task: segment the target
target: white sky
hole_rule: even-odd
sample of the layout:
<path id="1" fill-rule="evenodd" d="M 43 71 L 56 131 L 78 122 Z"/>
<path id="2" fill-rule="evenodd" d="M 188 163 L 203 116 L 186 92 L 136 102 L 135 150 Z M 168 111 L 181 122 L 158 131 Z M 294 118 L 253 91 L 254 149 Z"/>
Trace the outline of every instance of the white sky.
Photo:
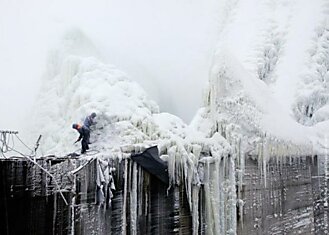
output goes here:
<path id="1" fill-rule="evenodd" d="M 214 0 L 201 1 L 197 0 L 169 0 L 163 1 L 145 0 L 141 1 L 125 0 L 73 1 L 59 0 L 53 1 L 47 0 L 0 0 L 0 106 L 2 110 L 0 117 L 0 129 L 19 129 L 24 125 L 29 125 L 29 111 L 37 93 L 43 72 L 48 50 L 53 48 L 66 30 L 75 27 L 80 28 L 93 42 L 104 57 L 105 61 L 115 65 L 129 75 L 132 79 L 137 80 L 158 103 L 162 111 L 167 111 L 179 116 L 186 121 L 190 120 L 201 103 L 202 92 L 207 80 L 214 48 L 217 42 L 219 19 L 218 14 L 220 1 Z"/>

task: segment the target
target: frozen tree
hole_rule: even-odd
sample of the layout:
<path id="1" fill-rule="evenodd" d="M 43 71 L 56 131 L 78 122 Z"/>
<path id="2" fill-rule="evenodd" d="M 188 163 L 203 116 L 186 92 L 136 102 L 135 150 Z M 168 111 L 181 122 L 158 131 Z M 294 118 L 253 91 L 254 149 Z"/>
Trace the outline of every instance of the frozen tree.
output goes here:
<path id="1" fill-rule="evenodd" d="M 264 2 L 267 20 L 264 19 L 266 23 L 261 36 L 262 40 L 258 48 L 259 51 L 257 57 L 257 74 L 258 78 L 268 84 L 272 83 L 276 81 L 275 72 L 278 65 L 279 59 L 282 57 L 284 46 L 291 22 L 291 13 L 294 3 L 288 3 L 284 0 L 268 0 Z"/>
<path id="2" fill-rule="evenodd" d="M 283 33 L 279 32 L 277 25 L 273 22 L 270 27 L 266 34 L 265 42 L 261 49 L 260 56 L 257 66 L 257 72 L 259 79 L 265 82 L 266 83 L 270 83 L 274 81 L 275 79 L 273 73 L 279 59 L 280 54 L 282 49 L 283 41 Z"/>
<path id="3" fill-rule="evenodd" d="M 297 121 L 305 125 L 312 125 L 320 121 L 328 120 L 329 116 L 327 110 L 328 110 L 329 92 L 329 21 L 327 20 L 316 30 L 316 34 L 313 46 L 310 51 L 309 72 L 305 76 L 300 85 L 299 91 L 297 95 L 297 100 L 293 108 Z"/>

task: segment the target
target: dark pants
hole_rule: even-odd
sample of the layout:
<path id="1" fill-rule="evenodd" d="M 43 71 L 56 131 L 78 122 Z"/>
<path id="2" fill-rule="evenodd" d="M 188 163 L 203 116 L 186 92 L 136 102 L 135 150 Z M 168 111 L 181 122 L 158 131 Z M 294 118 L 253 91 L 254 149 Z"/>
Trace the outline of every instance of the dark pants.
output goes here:
<path id="1" fill-rule="evenodd" d="M 82 145 L 81 153 L 83 154 L 84 153 L 89 149 L 89 144 L 88 146 L 90 135 L 90 131 L 86 128 L 84 129 L 83 129 L 81 145 Z"/>

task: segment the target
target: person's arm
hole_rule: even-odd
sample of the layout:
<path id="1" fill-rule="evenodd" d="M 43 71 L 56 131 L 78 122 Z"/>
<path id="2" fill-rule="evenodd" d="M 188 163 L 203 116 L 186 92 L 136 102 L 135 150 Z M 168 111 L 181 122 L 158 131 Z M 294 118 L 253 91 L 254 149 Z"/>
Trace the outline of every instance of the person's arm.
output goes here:
<path id="1" fill-rule="evenodd" d="M 95 118 L 91 118 L 91 124 L 93 125 L 97 124 L 97 121 L 96 123 Z"/>
<path id="2" fill-rule="evenodd" d="M 79 142 L 82 138 L 83 137 L 81 133 L 80 134 L 80 135 L 76 142 L 75 143 Z"/>

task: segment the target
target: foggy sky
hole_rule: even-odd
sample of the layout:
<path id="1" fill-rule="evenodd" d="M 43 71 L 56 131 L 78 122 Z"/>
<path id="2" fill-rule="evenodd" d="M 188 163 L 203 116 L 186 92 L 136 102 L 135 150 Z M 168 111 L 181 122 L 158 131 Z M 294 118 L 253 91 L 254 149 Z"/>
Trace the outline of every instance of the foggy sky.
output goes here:
<path id="1" fill-rule="evenodd" d="M 0 129 L 22 129 L 25 125 L 29 125 L 29 111 L 36 97 L 45 67 L 48 51 L 56 46 L 62 36 L 69 28 L 74 27 L 81 29 L 92 41 L 102 55 L 105 62 L 116 66 L 128 74 L 130 78 L 140 83 L 151 97 L 160 105 L 161 111 L 171 112 L 189 122 L 201 103 L 201 97 L 207 81 L 213 53 L 218 37 L 218 18 L 217 13 L 218 4 L 216 0 L 201 1 L 195 0 L 177 0 L 155 1 L 151 0 L 135 1 L 110 0 L 94 1 L 46 1 L 0 0 L 0 106 L 2 110 L 0 117 Z"/>

